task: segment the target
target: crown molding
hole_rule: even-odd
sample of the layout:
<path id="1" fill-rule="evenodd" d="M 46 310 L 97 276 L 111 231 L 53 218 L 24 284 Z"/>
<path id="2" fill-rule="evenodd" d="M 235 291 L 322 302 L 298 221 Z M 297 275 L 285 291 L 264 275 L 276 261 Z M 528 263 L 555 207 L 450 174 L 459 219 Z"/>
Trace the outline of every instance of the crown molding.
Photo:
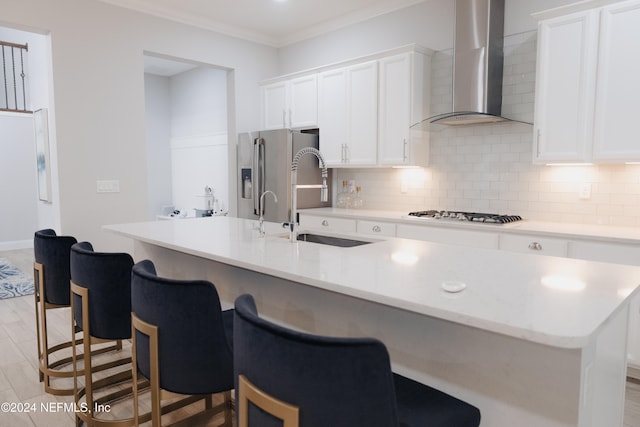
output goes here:
<path id="1" fill-rule="evenodd" d="M 276 48 L 282 47 L 308 39 L 386 14 L 391 12 L 422 3 L 427 0 L 390 0 L 378 5 L 357 10 L 319 24 L 311 26 L 302 31 L 294 32 L 283 37 L 275 37 L 262 33 L 208 19 L 189 13 L 185 13 L 175 9 L 158 6 L 144 0 L 98 0 L 105 3 L 191 26 L 215 32 L 225 35 Z"/>

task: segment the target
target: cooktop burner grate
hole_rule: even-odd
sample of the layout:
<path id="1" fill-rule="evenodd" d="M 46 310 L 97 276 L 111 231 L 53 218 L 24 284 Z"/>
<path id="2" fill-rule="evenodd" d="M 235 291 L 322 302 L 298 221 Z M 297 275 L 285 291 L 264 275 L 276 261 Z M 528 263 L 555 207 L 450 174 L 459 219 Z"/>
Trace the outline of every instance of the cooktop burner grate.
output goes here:
<path id="1" fill-rule="evenodd" d="M 421 211 L 411 212 L 407 215 L 421 218 L 448 219 L 462 221 L 466 221 L 486 223 L 504 224 L 522 220 L 521 216 L 515 215 L 507 215 L 484 213 L 471 212 L 449 211 L 427 210 Z"/>

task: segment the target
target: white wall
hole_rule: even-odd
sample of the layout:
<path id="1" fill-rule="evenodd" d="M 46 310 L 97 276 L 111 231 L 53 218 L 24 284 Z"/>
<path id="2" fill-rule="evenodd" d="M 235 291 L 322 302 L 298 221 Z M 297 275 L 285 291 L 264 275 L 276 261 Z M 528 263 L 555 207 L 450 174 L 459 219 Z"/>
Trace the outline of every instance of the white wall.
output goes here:
<path id="1" fill-rule="evenodd" d="M 12 249 L 22 247 L 27 243 L 32 242 L 34 229 L 37 223 L 37 191 L 35 145 L 34 140 L 33 120 L 30 114 L 0 112 L 0 198 L 2 205 L 0 212 L 0 249 Z"/>
<path id="2" fill-rule="evenodd" d="M 50 121 L 52 117 L 49 78 L 51 70 L 49 39 L 43 35 L 0 26 L 0 40 L 20 44 L 28 44 L 28 51 L 24 58 L 27 74 L 26 79 L 28 104 L 26 109 L 33 110 L 41 108 L 48 108 Z M 22 226 L 17 228 L 20 232 L 16 240 L 9 244 L 6 236 L 0 235 L 0 243 L 4 242 L 4 246 L 8 249 L 32 244 L 34 230 L 45 228 L 59 229 L 59 209 L 57 204 L 38 200 L 37 185 L 35 189 L 30 188 L 30 181 L 24 182 L 16 179 L 11 169 L 1 168 L 0 173 L 0 180 L 10 182 L 24 195 L 22 200 L 27 201 L 26 195 L 29 194 L 28 206 L 35 214 L 35 219 L 30 213 L 22 218 Z M 22 122 L 25 115 L 5 115 L 4 120 L 4 129 L 0 136 L 4 138 L 7 127 L 13 128 L 12 132 L 17 132 L 19 128 L 24 134 L 17 139 L 24 140 L 30 140 L 33 146 L 33 128 L 26 127 Z M 56 141 L 53 136 L 49 141 L 52 148 L 50 163 L 52 174 L 52 195 L 55 200 L 58 191 L 57 180 L 57 158 L 55 154 Z M 26 162 L 21 168 L 35 171 L 35 159 L 24 157 Z M 10 150 L 35 150 L 28 144 L 19 146 L 12 146 Z M 5 153 L 7 145 L 4 144 L 5 150 L 0 152 L 0 156 L 8 155 L 12 156 L 16 153 Z M 50 123 L 51 136 L 55 135 L 55 123 Z M 18 206 L 17 210 L 24 210 L 27 206 Z M 26 221 L 33 221 L 27 225 Z M 4 143 L 9 145 L 9 140 Z"/>
<path id="3" fill-rule="evenodd" d="M 202 66 L 167 78 L 145 73 L 145 84 L 149 205 L 149 219 L 155 219 L 164 206 L 173 206 L 191 216 L 195 216 L 194 208 L 205 209 L 204 186 L 214 188 L 216 198 L 225 206 L 229 206 L 228 173 L 227 94 L 227 71 L 209 67 Z"/>
<path id="4" fill-rule="evenodd" d="M 332 63 L 389 49 L 408 44 L 415 43 L 434 49 L 444 49 L 452 46 L 453 34 L 453 10 L 454 2 L 450 0 L 426 0 L 425 2 L 394 12 L 384 15 L 307 40 L 280 48 L 280 73 L 285 74 Z"/>
<path id="5" fill-rule="evenodd" d="M 96 1 L 76 0 L 0 0 L 0 25 L 51 34 L 53 84 L 55 99 L 54 120 L 59 179 L 59 199 L 61 231 L 95 243 L 97 250 L 131 249 L 130 241 L 101 231 L 101 225 L 143 220 L 147 218 L 147 195 L 143 55 L 145 51 L 221 66 L 232 70 L 234 118 L 235 129 L 229 129 L 230 135 L 257 128 L 259 121 L 259 94 L 257 82 L 276 74 L 277 57 L 275 49 L 134 12 Z M 96 193 L 96 180 L 115 179 L 120 181 L 120 193 Z"/>
<path id="6" fill-rule="evenodd" d="M 145 73 L 144 77 L 145 91 L 145 102 L 146 112 L 145 116 L 147 149 L 147 169 L 148 219 L 155 219 L 156 215 L 161 212 L 162 206 L 172 205 L 171 180 L 171 154 L 170 139 L 171 133 L 170 78 Z"/>
<path id="7" fill-rule="evenodd" d="M 204 186 L 212 187 L 215 195 L 225 206 L 229 206 L 228 176 L 229 164 L 228 160 L 226 71 L 207 67 L 198 68 L 170 77 L 171 103 L 172 191 L 174 204 L 181 210 L 186 210 L 190 216 L 195 215 L 194 208 L 205 209 Z"/>
<path id="8" fill-rule="evenodd" d="M 279 52 L 279 74 L 286 74 L 376 52 L 414 43 L 437 51 L 453 47 L 454 15 L 454 0 L 425 0 L 424 2 L 310 39 L 281 48 Z M 575 2 L 575 0 L 505 0 L 505 36 L 536 29 L 536 22 L 530 15 L 534 12 L 548 9 Z"/>

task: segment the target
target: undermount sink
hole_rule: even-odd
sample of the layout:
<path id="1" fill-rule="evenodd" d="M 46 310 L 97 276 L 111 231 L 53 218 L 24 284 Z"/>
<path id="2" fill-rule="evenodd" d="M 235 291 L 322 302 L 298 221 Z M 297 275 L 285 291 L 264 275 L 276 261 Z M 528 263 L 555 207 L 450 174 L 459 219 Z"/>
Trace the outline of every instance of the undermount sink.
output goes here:
<path id="1" fill-rule="evenodd" d="M 372 243 L 374 243 L 370 241 L 356 240 L 347 238 L 330 236 L 326 235 L 322 235 L 310 233 L 299 233 L 296 240 L 300 241 L 316 243 L 340 247 L 351 247 L 363 245 Z"/>
<path id="2" fill-rule="evenodd" d="M 380 240 L 359 240 L 323 234 L 318 234 L 307 232 L 302 232 L 298 234 L 297 239 L 299 241 L 328 245 L 338 247 L 353 247 L 374 243 Z M 281 234 L 279 238 L 289 238 L 289 234 Z"/>

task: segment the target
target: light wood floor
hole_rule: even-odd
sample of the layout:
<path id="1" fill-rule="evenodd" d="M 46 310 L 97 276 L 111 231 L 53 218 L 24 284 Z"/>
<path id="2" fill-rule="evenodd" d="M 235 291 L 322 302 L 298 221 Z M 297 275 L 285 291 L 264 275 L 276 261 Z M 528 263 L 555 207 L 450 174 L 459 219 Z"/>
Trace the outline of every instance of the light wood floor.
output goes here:
<path id="1" fill-rule="evenodd" d="M 0 427 L 42 426 L 51 427 L 73 426 L 74 414 L 63 410 L 46 413 L 41 410 L 41 402 L 72 402 L 72 397 L 55 397 L 45 393 L 42 385 L 38 380 L 36 340 L 34 308 L 34 297 L 30 296 L 0 300 L 0 402 L 37 404 L 37 411 L 30 413 L 0 413 Z M 640 427 L 640 382 L 627 381 L 624 427 Z M 31 274 L 33 262 L 33 250 L 0 251 L 0 257 L 8 258 L 27 274 Z M 64 337 L 70 326 L 68 308 L 51 311 L 49 328 L 54 336 Z M 131 401 L 124 401 L 110 414 L 117 417 L 130 416 L 132 409 Z M 199 407 L 194 407 L 175 414 L 175 419 L 197 411 Z M 219 425 L 223 420 L 218 416 L 201 425 L 212 426 Z M 141 412 L 148 410 L 148 401 L 142 400 L 140 407 Z M 128 345 L 122 352 L 128 352 Z"/>
<path id="2" fill-rule="evenodd" d="M 0 300 L 0 403 L 25 404 L 36 411 L 7 413 L 0 410 L 0 427 L 44 426 L 49 427 L 67 427 L 74 426 L 74 413 L 68 409 L 73 401 L 72 396 L 53 396 L 44 392 L 43 384 L 38 381 L 37 344 L 35 324 L 34 295 Z M 48 325 L 50 341 L 54 343 L 66 341 L 71 324 L 69 308 L 48 310 Z M 0 251 L 0 256 L 9 259 L 28 275 L 32 274 L 33 264 L 33 249 L 12 251 Z M 100 414 L 105 419 L 129 418 L 133 415 L 133 400 L 129 398 L 115 404 L 108 413 Z M 163 417 L 163 423 L 170 423 L 197 412 L 204 406 L 202 401 Z M 100 356 L 98 360 L 106 361 L 130 355 L 130 342 L 124 342 L 122 351 Z M 218 426 L 224 421 L 221 414 L 197 423 L 201 426 Z M 139 404 L 141 414 L 150 410 L 149 393 L 145 393 Z M 73 387 L 72 379 L 55 379 L 53 385 L 60 387 Z M 67 403 L 67 408 L 59 404 L 55 402 Z M 130 364 L 125 367 L 130 369 Z"/>

